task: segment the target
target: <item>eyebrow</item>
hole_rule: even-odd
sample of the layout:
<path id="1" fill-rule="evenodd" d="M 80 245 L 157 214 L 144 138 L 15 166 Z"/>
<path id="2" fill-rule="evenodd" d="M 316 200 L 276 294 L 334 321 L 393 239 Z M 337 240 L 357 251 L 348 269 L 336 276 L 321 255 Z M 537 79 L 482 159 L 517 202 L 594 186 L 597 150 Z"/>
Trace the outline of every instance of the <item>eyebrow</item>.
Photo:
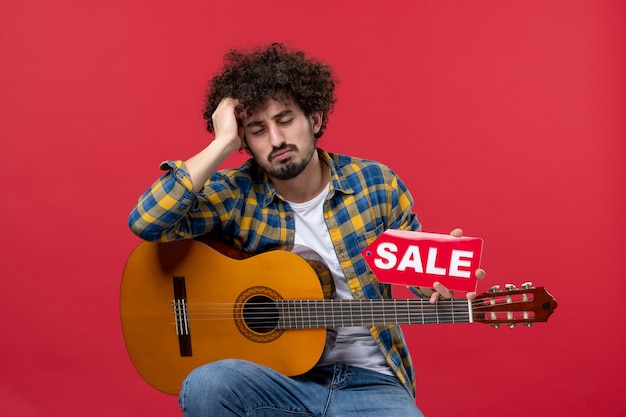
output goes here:
<path id="1" fill-rule="evenodd" d="M 272 116 L 271 119 L 276 120 L 277 120 L 285 116 L 293 114 L 293 110 L 291 109 L 285 109 Z M 263 124 L 263 121 L 259 120 L 254 120 L 246 124 L 245 128 L 251 128 Z"/>

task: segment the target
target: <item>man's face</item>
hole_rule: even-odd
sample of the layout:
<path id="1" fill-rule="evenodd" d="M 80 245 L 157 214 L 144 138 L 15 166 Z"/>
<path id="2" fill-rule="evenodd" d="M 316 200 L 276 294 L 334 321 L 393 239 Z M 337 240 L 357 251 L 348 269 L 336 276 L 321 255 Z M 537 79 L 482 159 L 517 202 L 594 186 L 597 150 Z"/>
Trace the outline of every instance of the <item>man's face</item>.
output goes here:
<path id="1" fill-rule="evenodd" d="M 305 115 L 298 105 L 289 100 L 284 102 L 269 100 L 266 107 L 242 119 L 242 123 L 248 149 L 258 163 L 271 177 L 282 180 L 286 180 L 296 177 L 305 169 L 315 151 L 316 140 L 314 134 L 319 131 L 321 122 L 321 113 L 315 113 L 309 116 Z"/>

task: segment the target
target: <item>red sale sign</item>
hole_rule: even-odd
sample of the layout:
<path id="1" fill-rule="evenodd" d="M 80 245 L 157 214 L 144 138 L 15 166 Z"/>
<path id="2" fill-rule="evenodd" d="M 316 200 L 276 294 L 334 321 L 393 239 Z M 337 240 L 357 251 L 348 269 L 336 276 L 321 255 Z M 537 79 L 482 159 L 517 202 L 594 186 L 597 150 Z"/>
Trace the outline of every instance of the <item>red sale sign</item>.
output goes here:
<path id="1" fill-rule="evenodd" d="M 449 235 L 388 229 L 361 252 L 364 258 L 380 282 L 392 284 L 399 284 L 431 288 L 434 282 L 438 281 L 451 290 L 468 291 L 476 291 L 477 281 L 474 271 L 479 268 L 482 251 L 483 240 L 475 237 L 456 237 Z"/>

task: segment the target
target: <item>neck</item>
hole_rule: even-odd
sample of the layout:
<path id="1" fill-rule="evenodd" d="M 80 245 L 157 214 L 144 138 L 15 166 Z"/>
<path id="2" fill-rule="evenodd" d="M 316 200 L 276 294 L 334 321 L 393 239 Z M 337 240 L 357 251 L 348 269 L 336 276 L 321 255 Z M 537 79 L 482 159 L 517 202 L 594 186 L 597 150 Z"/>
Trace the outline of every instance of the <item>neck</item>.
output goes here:
<path id="1" fill-rule="evenodd" d="M 275 187 L 282 196 L 287 200 L 296 203 L 300 203 L 308 201 L 315 197 L 325 188 L 329 181 L 330 176 L 328 166 L 319 157 L 318 152 L 315 152 L 311 158 L 306 168 L 297 176 L 288 180 L 280 180 L 272 177 L 272 181 Z"/>

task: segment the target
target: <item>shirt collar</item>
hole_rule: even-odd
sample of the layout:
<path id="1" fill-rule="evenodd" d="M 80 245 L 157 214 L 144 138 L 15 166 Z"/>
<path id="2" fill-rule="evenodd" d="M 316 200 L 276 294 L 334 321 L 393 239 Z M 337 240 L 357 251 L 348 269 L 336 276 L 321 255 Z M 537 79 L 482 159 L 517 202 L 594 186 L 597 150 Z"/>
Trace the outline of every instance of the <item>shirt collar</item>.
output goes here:
<path id="1" fill-rule="evenodd" d="M 341 192 L 345 194 L 354 194 L 354 191 L 347 180 L 347 179 L 343 172 L 342 168 L 338 165 L 336 161 L 332 156 L 332 155 L 322 149 L 318 148 L 318 152 L 320 159 L 328 165 L 330 169 L 330 187 L 329 194 L 332 198 L 335 192 Z"/>
<path id="2" fill-rule="evenodd" d="M 331 154 L 320 148 L 317 148 L 319 157 L 322 162 L 326 163 L 330 170 L 330 178 L 329 197 L 334 196 L 335 192 L 341 192 L 345 194 L 353 194 L 354 191 L 345 177 L 341 168 L 334 159 Z M 264 208 L 269 206 L 276 197 L 285 202 L 284 196 L 280 195 L 265 172 L 259 172 L 259 178 L 263 183 L 265 197 L 263 203 Z"/>

